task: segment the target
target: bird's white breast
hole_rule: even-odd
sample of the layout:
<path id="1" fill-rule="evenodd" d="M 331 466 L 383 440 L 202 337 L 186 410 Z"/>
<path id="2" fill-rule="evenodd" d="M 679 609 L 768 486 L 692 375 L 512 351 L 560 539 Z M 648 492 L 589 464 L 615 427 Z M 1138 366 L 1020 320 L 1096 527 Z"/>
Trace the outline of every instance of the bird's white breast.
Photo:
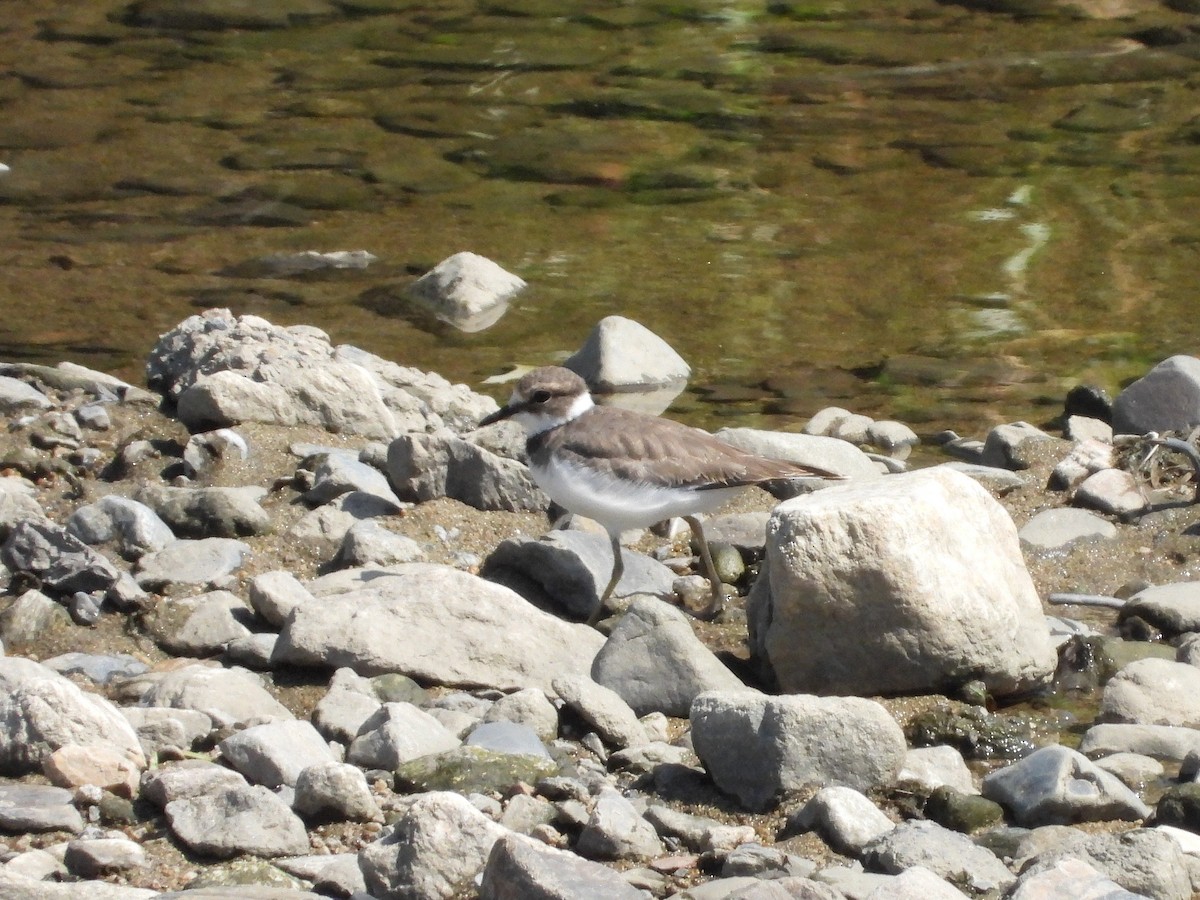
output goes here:
<path id="1" fill-rule="evenodd" d="M 611 533 L 648 526 L 672 517 L 713 511 L 742 489 L 737 487 L 699 491 L 682 487 L 670 487 L 627 481 L 602 470 L 597 470 L 582 464 L 564 463 L 551 455 L 546 465 L 530 467 L 534 480 L 555 502 L 572 512 L 598 521 Z"/>

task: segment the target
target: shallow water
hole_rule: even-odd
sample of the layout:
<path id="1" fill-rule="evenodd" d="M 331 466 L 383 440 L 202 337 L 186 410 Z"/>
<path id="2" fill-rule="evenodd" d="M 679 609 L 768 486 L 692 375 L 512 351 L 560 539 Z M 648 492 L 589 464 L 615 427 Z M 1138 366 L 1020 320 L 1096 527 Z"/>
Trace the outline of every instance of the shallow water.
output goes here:
<path id="1" fill-rule="evenodd" d="M 1055 416 L 1067 388 L 1081 380 L 1114 388 L 1169 353 L 1197 351 L 1196 273 L 1200 255 L 1200 28 L 1186 1 L 1088 0 L 1085 17 L 1045 2 L 939 3 L 923 0 L 704 5 L 597 3 L 490 2 L 152 0 L 63 4 L 40 0 L 8 9 L 0 43 L 0 160 L 12 168 L 0 181 L 0 359 L 74 360 L 135 378 L 155 337 L 192 312 L 212 306 L 325 328 L 334 339 L 474 384 L 514 363 L 544 364 L 576 348 L 603 315 L 629 315 L 665 337 L 696 369 L 674 413 L 704 425 L 761 423 L 785 427 L 830 402 L 930 429 Z M 468 335 L 427 320 L 404 300 L 402 288 L 438 260 L 464 248 L 491 257 L 531 286 L 492 329 Z M 272 252 L 363 250 L 380 258 L 367 270 L 265 278 L 253 261 Z"/>

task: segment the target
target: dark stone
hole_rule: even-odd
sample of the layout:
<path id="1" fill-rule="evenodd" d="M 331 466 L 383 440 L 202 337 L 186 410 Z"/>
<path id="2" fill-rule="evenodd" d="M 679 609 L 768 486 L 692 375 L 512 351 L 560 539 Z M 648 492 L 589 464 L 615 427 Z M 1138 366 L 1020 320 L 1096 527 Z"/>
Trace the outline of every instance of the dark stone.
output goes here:
<path id="1" fill-rule="evenodd" d="M 1194 832 L 1200 832 L 1200 782 L 1169 786 L 1160 799 L 1155 812 L 1155 824 L 1179 827 Z"/>
<path id="2" fill-rule="evenodd" d="M 939 824 L 956 831 L 968 834 L 994 825 L 1003 820 L 1003 809 L 999 804 L 978 795 L 966 794 L 944 785 L 934 790 L 926 802 L 924 810 L 926 816 Z"/>

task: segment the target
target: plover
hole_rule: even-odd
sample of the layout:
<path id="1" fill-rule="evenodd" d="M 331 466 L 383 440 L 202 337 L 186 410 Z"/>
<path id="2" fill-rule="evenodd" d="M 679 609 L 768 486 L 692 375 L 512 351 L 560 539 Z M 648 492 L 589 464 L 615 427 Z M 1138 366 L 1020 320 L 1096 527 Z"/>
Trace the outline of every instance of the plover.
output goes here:
<path id="1" fill-rule="evenodd" d="M 610 537 L 614 559 L 612 575 L 588 624 L 596 624 L 625 569 L 618 537 L 623 530 L 645 527 L 676 516 L 684 517 L 696 538 L 706 575 L 712 586 L 712 602 L 700 616 L 713 617 L 722 609 L 724 598 L 698 515 L 716 509 L 744 487 L 772 480 L 802 477 L 840 478 L 837 474 L 809 466 L 755 456 L 734 447 L 701 430 L 671 420 L 595 403 L 583 378 L 562 367 L 542 367 L 529 372 L 519 380 L 507 405 L 482 420 L 480 427 L 511 418 L 525 426 L 527 449 L 532 478 L 550 498 L 567 510 L 601 523 Z"/>

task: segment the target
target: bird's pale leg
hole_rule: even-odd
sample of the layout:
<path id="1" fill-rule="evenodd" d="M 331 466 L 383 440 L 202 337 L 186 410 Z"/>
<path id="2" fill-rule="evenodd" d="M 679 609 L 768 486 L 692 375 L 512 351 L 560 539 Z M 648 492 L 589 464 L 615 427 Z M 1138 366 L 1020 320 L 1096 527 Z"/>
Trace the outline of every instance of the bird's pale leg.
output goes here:
<path id="1" fill-rule="evenodd" d="M 706 619 L 712 619 L 722 611 L 724 604 L 724 595 L 722 589 L 722 584 L 716 571 L 709 548 L 700 521 L 693 516 L 683 516 L 685 520 L 691 529 L 699 545 L 700 555 L 705 571 L 706 576 L 710 582 L 712 593 L 712 600 L 709 607 L 697 614 L 697 618 Z"/>
<path id="2" fill-rule="evenodd" d="M 597 605 L 587 621 L 587 625 L 594 626 L 604 614 L 607 601 L 619 582 L 624 572 L 624 563 L 618 534 L 610 535 L 614 560 L 612 575 Z"/>

